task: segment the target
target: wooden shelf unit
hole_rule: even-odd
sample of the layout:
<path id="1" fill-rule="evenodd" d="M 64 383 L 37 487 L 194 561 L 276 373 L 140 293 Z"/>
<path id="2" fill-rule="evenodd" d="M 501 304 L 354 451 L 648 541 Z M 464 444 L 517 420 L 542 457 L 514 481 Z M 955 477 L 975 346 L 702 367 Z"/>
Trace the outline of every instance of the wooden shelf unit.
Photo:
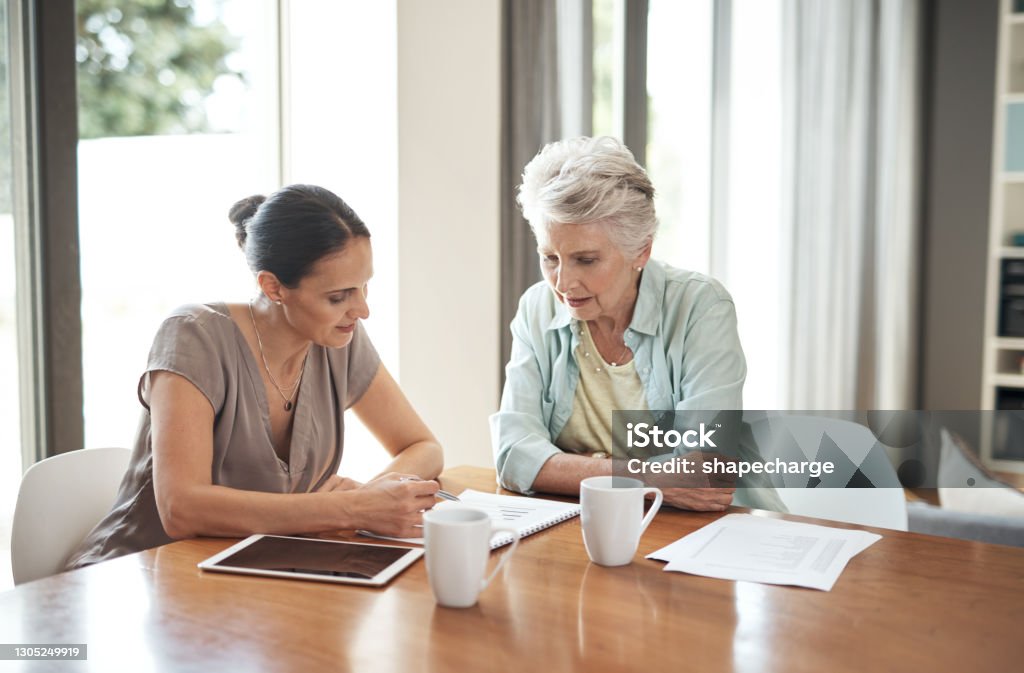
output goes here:
<path id="1" fill-rule="evenodd" d="M 989 233 L 989 249 L 984 329 L 986 333 L 980 409 L 995 409 L 1021 405 L 1024 396 L 1024 276 L 1019 272 L 1024 266 L 1024 220 L 1024 0 L 1001 0 L 995 102 Z M 992 423 L 981 423 L 981 456 L 989 466 L 1009 472 L 1024 473 L 1024 460 L 1005 460 L 1002 456 L 1005 447 L 995 445 Z"/>

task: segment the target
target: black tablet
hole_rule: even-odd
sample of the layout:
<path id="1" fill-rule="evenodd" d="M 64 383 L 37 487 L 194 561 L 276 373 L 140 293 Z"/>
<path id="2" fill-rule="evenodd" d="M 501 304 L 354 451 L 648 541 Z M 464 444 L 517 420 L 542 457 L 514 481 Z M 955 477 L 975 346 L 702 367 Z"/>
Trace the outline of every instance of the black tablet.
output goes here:
<path id="1" fill-rule="evenodd" d="M 423 555 L 424 549 L 330 540 L 269 535 L 253 535 L 248 538 L 199 563 L 198 567 L 204 570 L 298 579 L 376 586 L 383 586 Z"/>

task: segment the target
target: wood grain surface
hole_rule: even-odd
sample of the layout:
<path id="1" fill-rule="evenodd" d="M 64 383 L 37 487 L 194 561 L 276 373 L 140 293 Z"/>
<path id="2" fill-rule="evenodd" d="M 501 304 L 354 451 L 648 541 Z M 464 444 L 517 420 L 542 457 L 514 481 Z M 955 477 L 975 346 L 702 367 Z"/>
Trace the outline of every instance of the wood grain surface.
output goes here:
<path id="1" fill-rule="evenodd" d="M 642 557 L 720 516 L 665 509 L 648 529 L 632 565 L 609 569 L 588 563 L 577 518 L 524 539 L 503 577 L 496 578 L 475 607 L 461 610 L 437 607 L 421 560 L 383 589 L 203 572 L 195 564 L 236 541 L 224 539 L 187 540 L 24 585 L 0 594 L 0 643 L 87 643 L 88 661 L 20 663 L 0 660 L 0 670 L 134 671 L 527 671 L 685 670 L 702 671 L 1018 671 L 1024 661 L 1024 549 L 883 530 L 884 538 L 852 560 L 831 592 L 712 579 L 662 571 L 663 564 Z M 493 469 L 455 468 L 444 473 L 443 487 L 456 493 L 467 487 L 496 492 Z"/>

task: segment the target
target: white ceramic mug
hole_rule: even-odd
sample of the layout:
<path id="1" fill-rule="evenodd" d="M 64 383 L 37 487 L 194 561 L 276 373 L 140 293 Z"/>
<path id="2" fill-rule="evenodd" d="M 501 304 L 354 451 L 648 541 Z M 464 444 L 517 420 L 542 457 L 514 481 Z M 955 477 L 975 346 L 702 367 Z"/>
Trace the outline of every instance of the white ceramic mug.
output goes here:
<path id="1" fill-rule="evenodd" d="M 585 547 L 592 562 L 605 566 L 617 566 L 629 564 L 636 552 L 640 537 L 653 519 L 662 504 L 663 496 L 659 488 L 647 487 L 640 480 L 626 477 L 601 476 L 584 479 L 581 483 L 581 521 Z M 646 516 L 642 513 L 646 493 L 655 493 L 655 499 Z"/>
<path id="2" fill-rule="evenodd" d="M 496 575 L 518 546 L 520 535 L 513 527 L 492 525 L 489 515 L 484 511 L 469 507 L 447 506 L 429 510 L 423 517 L 426 562 L 429 582 L 438 604 L 448 607 L 469 607 L 476 604 L 479 594 Z M 490 552 L 490 542 L 496 532 L 507 532 L 513 535 L 512 546 L 505 552 L 489 576 L 483 579 Z"/>

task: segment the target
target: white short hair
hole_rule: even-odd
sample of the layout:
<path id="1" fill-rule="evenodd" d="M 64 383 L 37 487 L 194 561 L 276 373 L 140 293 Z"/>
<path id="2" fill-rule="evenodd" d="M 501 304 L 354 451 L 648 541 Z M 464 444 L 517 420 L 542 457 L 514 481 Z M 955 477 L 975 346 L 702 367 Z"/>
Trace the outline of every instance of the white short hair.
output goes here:
<path id="1" fill-rule="evenodd" d="M 654 205 L 654 188 L 645 171 L 636 161 L 629 149 L 615 138 L 605 136 L 596 138 L 582 137 L 563 140 L 546 145 L 525 167 L 517 201 L 535 236 L 552 224 L 603 224 L 610 239 L 626 256 L 639 254 L 653 241 L 658 225 Z"/>

